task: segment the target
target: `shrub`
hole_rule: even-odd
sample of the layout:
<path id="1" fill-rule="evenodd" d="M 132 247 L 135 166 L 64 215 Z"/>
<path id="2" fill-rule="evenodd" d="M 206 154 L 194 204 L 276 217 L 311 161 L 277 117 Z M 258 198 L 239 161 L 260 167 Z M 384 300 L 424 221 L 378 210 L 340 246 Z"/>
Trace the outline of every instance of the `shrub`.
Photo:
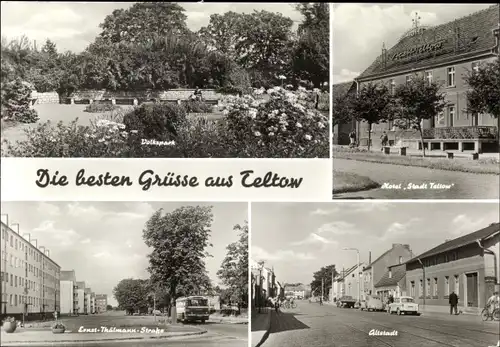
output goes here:
<path id="1" fill-rule="evenodd" d="M 66 329 L 66 327 L 63 323 L 59 322 L 56 322 L 56 323 L 52 325 L 52 329 Z"/>
<path id="2" fill-rule="evenodd" d="M 95 126 L 85 126 L 77 125 L 78 120 L 77 119 L 66 125 L 60 122 L 54 126 L 50 121 L 38 125 L 37 127 L 25 129 L 26 138 L 11 144 L 8 140 L 4 140 L 6 156 L 21 157 L 128 157 L 130 150 L 128 146 L 128 134 L 124 131 L 125 125 L 114 122 L 105 120 L 98 120 Z"/>
<path id="3" fill-rule="evenodd" d="M 121 108 L 120 106 L 104 103 L 94 102 L 94 103 L 87 105 L 84 111 L 86 112 L 93 113 L 100 113 L 104 112 L 113 111 Z"/>
<path id="4" fill-rule="evenodd" d="M 187 117 L 185 109 L 177 104 L 161 103 L 145 103 L 124 115 L 124 123 L 128 132 L 135 132 L 141 139 L 152 139 L 160 141 L 171 140 L 175 140 L 179 128 L 185 124 Z"/>
<path id="5" fill-rule="evenodd" d="M 2 321 L 2 323 L 15 323 L 16 321 L 17 320 L 13 317 L 7 316 L 9 317 L 4 318 Z"/>
<path id="6" fill-rule="evenodd" d="M 202 101 L 189 99 L 182 102 L 182 106 L 184 107 L 186 113 L 208 113 L 212 112 L 212 106 Z"/>
<path id="7" fill-rule="evenodd" d="M 240 149 L 239 156 L 246 157 L 329 157 L 329 149 L 328 117 L 321 113 L 311 108 L 311 93 L 301 89 L 296 92 L 290 92 L 278 87 L 266 91 L 270 98 L 269 100 L 257 100 L 248 95 L 242 98 L 225 98 L 226 128 L 226 139 L 229 144 L 237 145 Z"/>
<path id="8" fill-rule="evenodd" d="M 2 93 L 2 118 L 6 120 L 10 120 L 23 123 L 36 123 L 39 119 L 36 111 L 30 108 L 31 96 L 31 92 L 34 90 L 30 83 L 25 82 L 18 78 L 18 79 L 5 84 Z"/>
<path id="9" fill-rule="evenodd" d="M 219 158 L 229 157 L 229 149 L 224 142 L 224 128 L 221 123 L 201 117 L 188 119 L 187 125 L 180 129 L 179 135 L 177 138 L 177 147 L 182 157 L 189 158 L 208 158 L 212 157 Z"/>

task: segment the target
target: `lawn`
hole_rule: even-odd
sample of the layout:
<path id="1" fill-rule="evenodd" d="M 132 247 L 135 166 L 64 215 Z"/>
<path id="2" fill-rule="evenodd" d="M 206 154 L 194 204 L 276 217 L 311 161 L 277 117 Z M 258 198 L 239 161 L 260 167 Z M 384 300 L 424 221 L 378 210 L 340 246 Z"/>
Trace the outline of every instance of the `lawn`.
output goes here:
<path id="1" fill-rule="evenodd" d="M 333 171 L 333 194 L 338 194 L 352 192 L 356 192 L 379 188 L 380 184 L 372 180 L 368 177 L 346 172 Z"/>
<path id="2" fill-rule="evenodd" d="M 401 156 L 397 154 L 392 154 L 388 155 L 378 152 L 371 152 L 361 149 L 353 149 L 338 147 L 334 147 L 333 152 L 334 164 L 336 158 L 385 164 L 420 167 L 434 169 L 481 174 L 500 174 L 500 169 L 498 157 L 485 157 L 478 160 L 474 160 L 456 157 L 453 159 L 448 159 L 442 156 L 424 156 L 416 154 L 410 154 L 406 156 Z"/>
<path id="3" fill-rule="evenodd" d="M 10 122 L 6 122 L 2 121 L 1 128 L 1 134 L 2 140 L 6 139 L 12 142 L 16 142 L 25 138 L 24 130 L 31 127 L 35 127 L 36 125 L 50 120 L 54 125 L 61 121 L 67 124 L 77 118 L 80 125 L 89 126 L 94 119 L 103 117 L 108 112 L 98 113 L 94 113 L 84 112 L 86 105 L 82 104 L 66 105 L 68 104 L 40 104 L 33 107 L 38 112 L 39 120 L 37 123 L 31 124 L 17 124 Z M 202 117 L 212 121 L 219 120 L 224 117 L 222 113 L 209 113 L 205 114 L 199 113 L 194 114 L 190 114 L 189 117 L 192 118 Z M 121 109 L 124 110 L 130 109 L 134 106 L 120 105 Z"/>

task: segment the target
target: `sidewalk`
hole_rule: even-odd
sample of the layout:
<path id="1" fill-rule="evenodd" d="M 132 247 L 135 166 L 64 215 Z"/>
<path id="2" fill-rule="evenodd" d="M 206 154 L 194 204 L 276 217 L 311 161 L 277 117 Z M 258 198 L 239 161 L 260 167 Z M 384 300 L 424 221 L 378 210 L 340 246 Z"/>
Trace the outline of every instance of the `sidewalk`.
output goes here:
<path id="1" fill-rule="evenodd" d="M 67 332 L 63 334 L 53 334 L 50 329 L 42 330 L 35 330 L 19 328 L 13 333 L 6 333 L 2 330 L 0 338 L 2 346 L 18 346 L 22 345 L 47 344 L 65 346 L 75 344 L 95 343 L 97 341 L 115 341 L 138 340 L 161 339 L 205 334 L 207 331 L 199 328 L 191 327 L 188 329 L 183 329 L 175 332 L 169 331 L 161 333 L 149 332 L 140 332 L 141 328 L 137 328 L 137 332 L 126 333 L 122 332 L 98 333 L 89 333 Z"/>
<path id="2" fill-rule="evenodd" d="M 252 347 L 257 347 L 261 345 L 266 339 L 269 334 L 271 323 L 271 316 L 274 312 L 271 310 L 262 311 L 259 315 L 256 308 L 256 312 L 252 311 L 251 330 L 251 337 Z"/>
<path id="3" fill-rule="evenodd" d="M 214 323 L 233 324 L 248 324 L 249 320 L 249 318 L 247 317 L 231 316 L 211 315 L 209 320 L 207 321 L 210 322 Z"/>

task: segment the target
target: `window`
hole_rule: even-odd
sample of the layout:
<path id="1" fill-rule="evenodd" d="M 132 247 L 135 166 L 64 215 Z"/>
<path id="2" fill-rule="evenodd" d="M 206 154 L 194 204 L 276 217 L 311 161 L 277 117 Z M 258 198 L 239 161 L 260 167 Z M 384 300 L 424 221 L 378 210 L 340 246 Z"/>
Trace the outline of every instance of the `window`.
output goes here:
<path id="1" fill-rule="evenodd" d="M 402 264 L 403 262 L 403 258 L 401 255 L 399 258 L 399 264 Z"/>
<path id="2" fill-rule="evenodd" d="M 10 239 L 10 246 L 13 247 L 13 237 L 11 234 Z"/>
<path id="3" fill-rule="evenodd" d="M 432 83 L 433 79 L 433 75 L 432 71 L 426 71 L 425 74 L 426 81 L 427 81 L 429 85 Z"/>
<path id="4" fill-rule="evenodd" d="M 407 75 L 406 78 L 406 84 L 410 83 L 412 79 L 411 75 Z"/>
<path id="5" fill-rule="evenodd" d="M 10 255 L 10 266 L 13 267 L 13 257 L 14 256 Z"/>
<path id="6" fill-rule="evenodd" d="M 415 294 L 415 281 L 411 281 L 410 284 L 410 296 L 413 296 L 414 298 Z"/>
<path id="7" fill-rule="evenodd" d="M 477 73 L 479 70 L 480 65 L 479 62 L 474 62 L 471 64 L 472 70 L 473 73 Z"/>
<path id="8" fill-rule="evenodd" d="M 10 285 L 13 286 L 13 281 L 14 283 L 13 277 L 12 273 L 11 275 L 10 273 Z"/>
<path id="9" fill-rule="evenodd" d="M 16 237 L 15 242 L 15 248 L 17 251 L 18 247 L 18 241 Z"/>
<path id="10" fill-rule="evenodd" d="M 445 296 L 449 296 L 450 292 L 449 294 L 449 276 L 445 276 L 445 281 L 444 294 Z"/>
<path id="11" fill-rule="evenodd" d="M 459 275 L 455 275 L 454 277 L 455 281 L 454 290 L 455 294 L 459 295 Z"/>
<path id="12" fill-rule="evenodd" d="M 448 68 L 447 69 L 447 86 L 450 87 L 454 87 L 455 85 L 455 67 L 450 67 Z"/>
<path id="13" fill-rule="evenodd" d="M 430 289 L 431 285 L 431 281 L 428 277 L 427 279 L 426 284 L 426 296 L 430 296 L 430 291 L 431 293 Z"/>
<path id="14" fill-rule="evenodd" d="M 15 287 L 17 287 L 18 283 L 18 276 L 15 276 Z"/>
<path id="15" fill-rule="evenodd" d="M 433 292 L 433 296 L 438 296 L 438 279 L 436 278 L 434 278 Z"/>
<path id="16" fill-rule="evenodd" d="M 390 268 L 389 272 L 388 276 L 389 274 L 389 278 L 392 278 L 392 271 Z"/>
<path id="17" fill-rule="evenodd" d="M 455 106 L 448 106 L 448 124 L 449 122 L 448 126 L 454 126 L 454 122 L 456 115 Z M 455 260 L 454 258 L 453 260 Z"/>
<path id="18" fill-rule="evenodd" d="M 419 292 L 420 296 L 423 296 L 423 280 L 420 280 L 419 283 Z"/>

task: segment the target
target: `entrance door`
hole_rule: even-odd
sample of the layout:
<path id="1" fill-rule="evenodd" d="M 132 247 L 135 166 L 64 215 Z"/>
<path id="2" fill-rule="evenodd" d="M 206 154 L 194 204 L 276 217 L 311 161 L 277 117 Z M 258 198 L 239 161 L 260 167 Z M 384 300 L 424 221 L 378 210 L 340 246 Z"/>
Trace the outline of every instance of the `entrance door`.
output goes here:
<path id="1" fill-rule="evenodd" d="M 467 307 L 478 307 L 478 274 L 476 273 L 472 273 L 470 274 L 466 274 L 467 282 Z"/>

